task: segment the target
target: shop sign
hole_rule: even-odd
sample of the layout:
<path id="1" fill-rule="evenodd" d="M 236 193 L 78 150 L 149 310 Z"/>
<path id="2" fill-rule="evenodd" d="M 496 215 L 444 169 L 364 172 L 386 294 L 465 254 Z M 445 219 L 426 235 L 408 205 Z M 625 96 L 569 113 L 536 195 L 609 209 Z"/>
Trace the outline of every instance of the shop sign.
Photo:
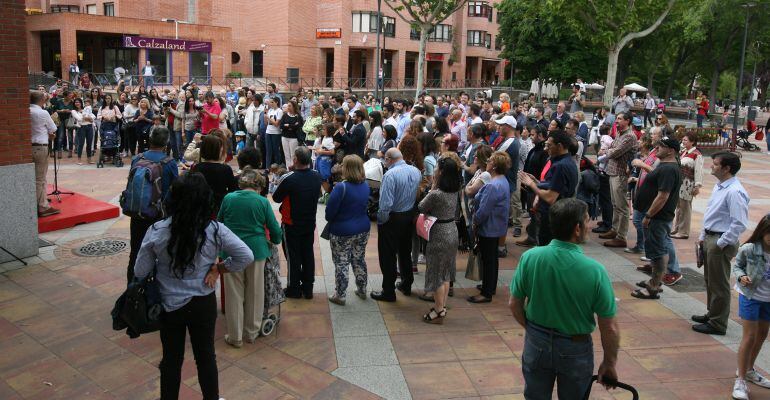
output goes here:
<path id="1" fill-rule="evenodd" d="M 211 42 L 206 42 L 186 40 L 176 39 L 157 38 L 134 36 L 123 36 L 123 47 L 128 48 L 139 48 L 163 50 L 197 52 L 211 52 L 212 46 Z"/>
<path id="2" fill-rule="evenodd" d="M 444 54 L 440 53 L 427 53 L 426 56 L 426 61 L 443 61 L 444 59 Z"/>
<path id="3" fill-rule="evenodd" d="M 320 28 L 316 30 L 316 39 L 327 39 L 332 38 L 336 39 L 341 38 L 341 28 Z"/>

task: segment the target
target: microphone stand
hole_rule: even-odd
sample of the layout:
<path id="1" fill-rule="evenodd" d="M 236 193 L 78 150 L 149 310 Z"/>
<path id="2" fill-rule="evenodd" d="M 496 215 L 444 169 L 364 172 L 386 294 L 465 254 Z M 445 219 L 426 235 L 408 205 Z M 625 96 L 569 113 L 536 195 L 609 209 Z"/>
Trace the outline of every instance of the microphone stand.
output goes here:
<path id="1" fill-rule="evenodd" d="M 54 185 L 53 189 L 55 189 L 50 193 L 48 193 L 48 196 L 54 195 L 60 204 L 62 202 L 61 195 L 74 195 L 74 192 L 60 191 L 58 185 L 58 161 L 57 163 L 58 156 L 56 150 L 52 150 L 56 147 L 51 143 L 49 143 L 49 152 L 52 152 L 54 156 Z M 66 134 L 66 125 L 65 127 L 65 136 Z M 65 121 L 61 123 L 66 123 Z M 57 134 L 58 137 L 58 131 Z"/>

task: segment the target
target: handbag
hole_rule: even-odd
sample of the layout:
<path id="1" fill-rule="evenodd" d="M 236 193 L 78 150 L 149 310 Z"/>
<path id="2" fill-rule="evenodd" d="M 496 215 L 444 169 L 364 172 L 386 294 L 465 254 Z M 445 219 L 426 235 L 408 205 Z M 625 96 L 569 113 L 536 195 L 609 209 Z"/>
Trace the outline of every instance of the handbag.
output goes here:
<path id="1" fill-rule="evenodd" d="M 75 118 L 74 118 L 70 116 L 70 117 L 67 118 L 65 125 L 66 129 L 73 129 L 77 126 L 75 126 L 76 123 Z"/>
<path id="2" fill-rule="evenodd" d="M 437 219 L 436 217 L 430 216 L 423 213 L 420 213 L 417 218 L 415 225 L 417 235 L 427 241 L 429 241 L 431 228 L 436 223 Z"/>
<path id="3" fill-rule="evenodd" d="M 466 279 L 474 281 L 481 281 L 483 277 L 483 269 L 482 258 L 479 252 L 478 243 L 474 243 L 472 247 L 471 251 L 469 251 L 468 259 L 466 267 L 465 276 Z"/>
<path id="4" fill-rule="evenodd" d="M 163 312 L 159 285 L 156 279 L 156 267 L 146 278 L 142 279 L 135 278 L 128 286 L 124 293 L 118 298 L 112 311 L 113 323 L 113 329 L 118 330 L 127 329 L 126 333 L 132 339 L 138 337 L 142 334 L 156 331 L 160 329 L 160 318 Z"/>
<path id="5" fill-rule="evenodd" d="M 327 222 L 320 235 L 321 238 L 326 240 L 330 240 L 330 231 L 329 233 L 330 226 L 330 222 Z M 341 182 L 341 184 L 343 188 L 343 193 L 341 201 L 341 204 L 345 197 L 346 191 L 346 187 L 345 182 Z"/>

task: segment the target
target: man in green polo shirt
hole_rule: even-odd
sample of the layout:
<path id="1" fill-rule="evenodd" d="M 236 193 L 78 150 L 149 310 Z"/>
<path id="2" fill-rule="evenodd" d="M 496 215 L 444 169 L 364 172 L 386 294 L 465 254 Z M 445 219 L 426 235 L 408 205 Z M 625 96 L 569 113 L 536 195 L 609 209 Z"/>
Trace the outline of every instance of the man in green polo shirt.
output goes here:
<path id="1" fill-rule="evenodd" d="M 524 396 L 528 399 L 551 399 L 554 383 L 558 379 L 558 399 L 581 398 L 588 388 L 593 373 L 594 357 L 591 335 L 596 326 L 595 314 L 598 318 L 604 357 L 598 371 L 600 381 L 609 387 L 617 379 L 616 364 L 619 341 L 619 330 L 615 319 L 616 307 L 613 289 L 604 266 L 584 254 L 579 244 L 584 242 L 587 235 L 589 218 L 586 203 L 573 198 L 565 198 L 553 204 L 549 210 L 553 239 L 549 245 L 532 249 L 522 255 L 510 288 L 511 294 L 509 305 L 517 322 L 526 328 L 525 344 L 522 356 L 522 369 L 525 380 Z"/>

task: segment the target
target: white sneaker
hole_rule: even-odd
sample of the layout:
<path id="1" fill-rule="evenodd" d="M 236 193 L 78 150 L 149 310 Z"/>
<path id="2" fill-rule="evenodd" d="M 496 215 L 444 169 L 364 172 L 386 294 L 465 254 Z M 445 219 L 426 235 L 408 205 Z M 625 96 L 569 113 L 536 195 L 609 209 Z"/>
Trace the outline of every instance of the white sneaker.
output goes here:
<path id="1" fill-rule="evenodd" d="M 746 384 L 746 381 L 740 379 L 736 379 L 733 390 L 732 394 L 732 398 L 736 400 L 748 400 L 749 398 L 748 393 L 749 395 L 749 390 Z"/>
<path id="2" fill-rule="evenodd" d="M 765 388 L 770 388 L 770 380 L 766 378 L 753 369 L 746 372 L 745 377 L 746 381 L 750 382 L 758 386 Z M 738 375 L 738 371 L 736 369 L 736 376 Z"/>
<path id="3" fill-rule="evenodd" d="M 426 259 L 424 255 L 423 254 L 419 254 L 417 263 L 420 264 L 426 264 Z"/>
<path id="4" fill-rule="evenodd" d="M 652 260 L 650 259 L 649 258 L 645 256 L 641 256 L 640 259 L 641 261 L 645 262 L 649 262 Z"/>

